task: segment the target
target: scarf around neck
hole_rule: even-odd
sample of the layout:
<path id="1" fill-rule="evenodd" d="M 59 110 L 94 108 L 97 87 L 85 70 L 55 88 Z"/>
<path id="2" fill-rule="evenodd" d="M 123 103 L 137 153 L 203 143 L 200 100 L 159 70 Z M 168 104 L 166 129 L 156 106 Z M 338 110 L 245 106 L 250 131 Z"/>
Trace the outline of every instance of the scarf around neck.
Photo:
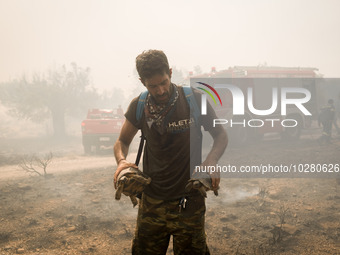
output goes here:
<path id="1" fill-rule="evenodd" d="M 154 124 L 157 131 L 162 135 L 165 131 L 165 120 L 167 116 L 171 111 L 173 107 L 177 101 L 179 94 L 177 86 L 173 84 L 171 84 L 173 90 L 168 103 L 166 104 L 157 104 L 153 98 L 152 97 L 150 93 L 148 95 L 146 99 L 146 103 L 145 112 L 146 119 L 149 129 Z"/>

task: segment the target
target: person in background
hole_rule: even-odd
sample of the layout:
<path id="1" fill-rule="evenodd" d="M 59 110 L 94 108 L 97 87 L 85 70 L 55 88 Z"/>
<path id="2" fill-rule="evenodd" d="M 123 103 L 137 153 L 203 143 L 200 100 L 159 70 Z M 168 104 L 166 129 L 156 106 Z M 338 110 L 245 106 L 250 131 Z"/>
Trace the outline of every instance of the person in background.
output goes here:
<path id="1" fill-rule="evenodd" d="M 334 122 L 335 109 L 334 108 L 334 101 L 333 99 L 329 99 L 327 105 L 321 109 L 320 113 L 318 117 L 318 123 L 320 127 L 322 125 L 323 130 L 322 131 L 322 135 L 318 140 L 320 144 L 329 143 L 331 142 L 332 126 Z"/>
<path id="2" fill-rule="evenodd" d="M 338 97 L 335 104 L 335 113 L 333 122 L 335 127 L 336 127 L 337 133 L 339 136 L 340 134 L 340 129 L 337 123 L 337 120 L 340 119 L 340 94 L 339 92 Z"/>
<path id="3" fill-rule="evenodd" d="M 124 116 L 124 112 L 121 106 L 122 105 L 119 105 L 117 110 L 117 114 L 122 117 Z"/>

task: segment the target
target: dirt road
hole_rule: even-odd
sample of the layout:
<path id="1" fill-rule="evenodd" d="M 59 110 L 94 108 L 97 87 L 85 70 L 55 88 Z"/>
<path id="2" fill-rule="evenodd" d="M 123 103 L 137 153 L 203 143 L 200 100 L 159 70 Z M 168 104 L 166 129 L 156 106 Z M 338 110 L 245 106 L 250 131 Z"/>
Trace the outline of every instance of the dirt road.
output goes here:
<path id="1" fill-rule="evenodd" d="M 92 169 L 111 168 L 113 173 L 115 171 L 116 163 L 114 157 L 107 152 L 103 155 L 96 156 L 82 155 L 73 155 L 58 157 L 54 157 L 49 165 L 47 169 L 49 174 L 57 175 L 62 174 L 69 172 L 76 171 L 80 171 Z M 23 178 L 29 175 L 19 164 L 10 165 L 0 166 L 0 180 L 12 179 L 19 178 Z M 130 160 L 133 162 L 135 157 L 136 157 L 136 153 L 131 153 L 128 158 Z M 35 167 L 39 172 L 43 173 L 42 167 Z"/>

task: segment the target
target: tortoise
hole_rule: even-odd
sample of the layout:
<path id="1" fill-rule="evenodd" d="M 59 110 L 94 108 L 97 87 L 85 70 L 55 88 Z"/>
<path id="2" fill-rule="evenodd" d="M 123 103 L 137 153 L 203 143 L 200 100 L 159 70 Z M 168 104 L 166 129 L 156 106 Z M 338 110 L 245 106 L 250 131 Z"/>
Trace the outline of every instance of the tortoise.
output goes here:
<path id="1" fill-rule="evenodd" d="M 215 196 L 218 196 L 218 192 L 217 190 L 213 190 L 212 184 L 212 180 L 210 175 L 206 173 L 204 174 L 200 173 L 198 177 L 197 175 L 197 178 L 192 178 L 188 180 L 188 184 L 186 185 L 185 190 L 186 192 L 190 192 L 192 189 L 196 189 L 200 192 L 202 196 L 207 197 L 207 191 L 212 190 L 214 191 Z"/>
<path id="2" fill-rule="evenodd" d="M 137 168 L 133 168 L 132 167 L 125 169 L 120 172 L 117 178 L 117 189 L 115 194 L 115 198 L 116 200 L 120 200 L 122 192 L 125 196 L 129 196 L 134 208 L 138 203 L 138 202 L 136 198 L 137 195 L 142 193 L 146 185 L 150 184 L 151 182 L 151 178 L 147 176 L 141 171 Z"/>

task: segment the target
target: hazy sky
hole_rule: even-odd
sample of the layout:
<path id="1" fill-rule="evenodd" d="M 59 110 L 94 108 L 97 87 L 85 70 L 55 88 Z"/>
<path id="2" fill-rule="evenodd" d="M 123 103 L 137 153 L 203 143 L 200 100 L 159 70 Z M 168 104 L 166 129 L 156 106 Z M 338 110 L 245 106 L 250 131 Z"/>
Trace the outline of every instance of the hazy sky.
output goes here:
<path id="1" fill-rule="evenodd" d="M 90 67 L 94 86 L 99 88 L 132 87 L 136 84 L 133 75 L 135 57 L 145 49 L 163 49 L 168 56 L 170 65 L 190 71 L 195 65 L 200 65 L 204 71 L 209 71 L 213 65 L 219 70 L 236 65 L 256 65 L 265 63 L 269 65 L 315 67 L 327 77 L 340 77 L 340 0 L 277 0 L 243 0 L 182 1 L 174 0 L 170 1 L 150 0 L 143 1 L 83 0 L 0 0 L 0 82 L 15 78 L 25 73 L 44 72 L 52 67 L 75 62 L 82 67 Z"/>

